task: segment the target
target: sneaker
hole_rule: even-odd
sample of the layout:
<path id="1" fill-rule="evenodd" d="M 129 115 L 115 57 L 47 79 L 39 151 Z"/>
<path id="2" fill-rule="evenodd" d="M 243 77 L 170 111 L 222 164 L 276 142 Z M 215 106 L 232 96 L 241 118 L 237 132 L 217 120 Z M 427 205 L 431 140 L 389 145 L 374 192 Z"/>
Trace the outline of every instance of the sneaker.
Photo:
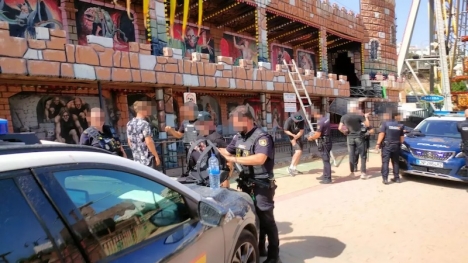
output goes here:
<path id="1" fill-rule="evenodd" d="M 388 185 L 389 184 L 388 179 L 383 179 L 382 183 L 386 185 Z"/>
<path id="2" fill-rule="evenodd" d="M 288 171 L 289 175 L 294 177 L 296 175 L 296 171 L 289 167 L 288 166 Z"/>
<path id="3" fill-rule="evenodd" d="M 356 176 L 355 175 L 354 171 L 353 173 L 352 171 L 349 176 L 352 177 Z"/>
<path id="4" fill-rule="evenodd" d="M 368 176 L 366 174 L 362 173 L 360 177 L 360 179 L 364 179 L 362 180 L 368 179 Z"/>
<path id="5" fill-rule="evenodd" d="M 400 178 L 392 178 L 391 181 L 395 183 L 401 183 L 401 182 Z"/>

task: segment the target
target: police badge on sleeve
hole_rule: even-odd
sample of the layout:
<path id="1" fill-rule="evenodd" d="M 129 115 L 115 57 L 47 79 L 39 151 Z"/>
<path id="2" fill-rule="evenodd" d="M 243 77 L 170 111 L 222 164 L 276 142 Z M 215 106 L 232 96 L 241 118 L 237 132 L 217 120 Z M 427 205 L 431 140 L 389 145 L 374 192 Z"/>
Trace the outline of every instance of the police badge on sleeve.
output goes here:
<path id="1" fill-rule="evenodd" d="M 259 140 L 259 145 L 262 146 L 267 146 L 268 144 L 268 143 L 267 139 L 264 138 Z"/>

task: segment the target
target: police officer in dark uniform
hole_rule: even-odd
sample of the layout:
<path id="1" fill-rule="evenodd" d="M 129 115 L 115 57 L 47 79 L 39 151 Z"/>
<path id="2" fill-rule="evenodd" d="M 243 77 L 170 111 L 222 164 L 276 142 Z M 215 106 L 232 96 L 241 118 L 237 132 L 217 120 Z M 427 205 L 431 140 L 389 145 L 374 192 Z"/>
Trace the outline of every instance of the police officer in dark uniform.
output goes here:
<path id="1" fill-rule="evenodd" d="M 461 134 L 461 139 L 462 143 L 461 144 L 461 149 L 464 154 L 465 154 L 465 166 L 467 169 L 468 165 L 468 108 L 466 111 L 465 109 L 465 114 L 466 120 L 462 121 L 457 123 L 457 129 L 460 134 Z"/>
<path id="2" fill-rule="evenodd" d="M 187 154 L 192 142 L 196 141 L 197 137 L 199 135 L 195 126 L 195 122 L 197 121 L 198 107 L 195 103 L 191 102 L 187 102 L 181 107 L 180 114 L 183 120 L 178 130 L 176 130 L 170 126 L 166 126 L 165 129 L 166 132 L 178 139 L 183 138 L 183 141 L 186 153 Z"/>
<path id="3" fill-rule="evenodd" d="M 84 130 L 80 138 L 80 145 L 86 145 L 101 148 L 106 150 L 112 153 L 127 158 L 125 151 L 124 151 L 119 138 L 111 127 L 105 124 L 105 114 L 103 110 L 99 108 L 92 108 L 91 111 L 91 118 L 90 122 L 91 126 Z"/>
<path id="4" fill-rule="evenodd" d="M 395 120 L 396 114 L 395 112 L 383 113 L 383 121 L 381 125 L 377 142 L 376 148 L 377 150 L 381 149 L 382 163 L 381 171 L 383 180 L 383 184 L 388 184 L 389 166 L 389 161 L 392 161 L 393 172 L 394 176 L 391 180 L 393 182 L 400 183 L 399 170 L 399 156 L 401 145 L 404 140 L 404 125 Z"/>
<path id="5" fill-rule="evenodd" d="M 256 210 L 260 223 L 260 229 L 259 252 L 261 256 L 267 255 L 267 259 L 263 263 L 275 263 L 280 262 L 279 257 L 279 242 L 278 231 L 274 216 L 274 203 L 273 199 L 276 187 L 273 171 L 275 154 L 273 138 L 260 128 L 256 126 L 254 118 L 247 106 L 238 106 L 231 114 L 234 129 L 240 132 L 233 137 L 229 145 L 224 149 L 220 149 L 221 154 L 225 157 L 228 162 L 233 162 L 241 170 L 238 181 L 240 189 L 250 195 L 254 201 Z M 265 251 L 265 234 L 268 238 L 268 252 Z"/>
<path id="6" fill-rule="evenodd" d="M 323 175 L 316 179 L 321 179 L 320 184 L 328 184 L 332 183 L 331 173 L 330 154 L 332 148 L 332 144 L 330 136 L 331 131 L 330 126 L 330 122 L 329 118 L 324 116 L 323 112 L 317 110 L 313 110 L 312 114 L 317 121 L 317 128 L 315 132 L 311 134 L 308 138 L 309 141 L 317 140 L 318 148 L 322 158 L 324 167 L 323 168 Z"/>

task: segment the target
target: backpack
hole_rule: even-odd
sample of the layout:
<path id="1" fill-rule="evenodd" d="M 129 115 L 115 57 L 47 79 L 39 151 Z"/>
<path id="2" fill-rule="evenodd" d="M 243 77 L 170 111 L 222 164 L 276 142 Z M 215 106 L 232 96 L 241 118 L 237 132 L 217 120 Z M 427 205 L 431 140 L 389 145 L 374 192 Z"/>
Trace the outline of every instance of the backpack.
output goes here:
<path id="1" fill-rule="evenodd" d="M 228 178 L 230 171 L 224 158 L 219 152 L 215 144 L 209 140 L 205 139 L 199 139 L 193 143 L 188 151 L 187 158 L 186 173 L 177 179 L 180 183 L 187 184 L 194 184 L 210 187 L 209 180 L 208 166 L 208 161 L 212 154 L 214 153 L 220 165 L 220 183 L 224 182 Z M 191 157 L 192 153 L 195 149 L 201 143 L 205 143 L 206 147 L 200 155 L 196 163 L 194 165 L 191 161 Z"/>

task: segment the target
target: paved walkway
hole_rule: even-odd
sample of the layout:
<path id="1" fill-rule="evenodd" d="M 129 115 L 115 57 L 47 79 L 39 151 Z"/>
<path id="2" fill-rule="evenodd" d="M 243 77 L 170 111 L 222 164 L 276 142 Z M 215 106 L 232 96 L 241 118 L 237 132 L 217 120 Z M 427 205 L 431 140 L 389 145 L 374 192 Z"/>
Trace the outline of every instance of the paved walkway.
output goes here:
<path id="1" fill-rule="evenodd" d="M 275 216 L 279 226 L 281 255 L 283 263 L 319 262 L 358 263 L 368 262 L 377 263 L 439 263 L 443 262 L 458 263 L 468 262 L 468 229 L 465 222 L 468 217 L 468 202 L 464 202 L 468 197 L 465 184 L 428 178 L 413 177 L 403 179 L 401 184 L 382 185 L 380 175 L 380 156 L 371 152 L 368 170 L 372 177 L 367 180 L 360 180 L 357 176 L 352 178 L 348 176 L 349 172 L 346 156 L 337 159 L 342 160 L 340 167 L 332 167 L 334 184 L 321 186 L 315 178 L 321 174 L 321 160 L 302 164 L 298 167 L 306 174 L 293 177 L 286 176 L 286 168 L 275 169 L 278 187 L 275 199 L 276 205 Z"/>

